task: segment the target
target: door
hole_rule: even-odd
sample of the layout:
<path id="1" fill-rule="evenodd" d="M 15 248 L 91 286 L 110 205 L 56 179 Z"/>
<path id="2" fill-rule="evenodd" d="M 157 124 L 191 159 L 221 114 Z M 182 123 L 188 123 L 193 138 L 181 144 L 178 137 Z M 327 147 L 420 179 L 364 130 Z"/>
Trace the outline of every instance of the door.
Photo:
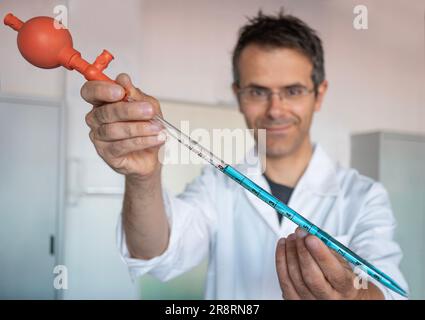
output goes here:
<path id="1" fill-rule="evenodd" d="M 54 247 L 58 207 L 60 138 L 59 134 L 60 110 L 59 105 L 49 102 L 33 102 L 21 99 L 8 99 L 0 97 L 0 299 L 53 299 L 55 295 L 55 290 L 53 286 L 55 258 Z"/>

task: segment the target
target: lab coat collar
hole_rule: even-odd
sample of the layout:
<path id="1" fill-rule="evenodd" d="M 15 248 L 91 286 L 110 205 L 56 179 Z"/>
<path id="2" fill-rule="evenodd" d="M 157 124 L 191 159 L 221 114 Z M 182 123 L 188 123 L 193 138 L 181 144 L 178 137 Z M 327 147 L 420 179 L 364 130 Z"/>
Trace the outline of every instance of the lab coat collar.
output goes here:
<path id="1" fill-rule="evenodd" d="M 337 164 L 331 159 L 320 145 L 316 143 L 313 146 L 313 155 L 305 171 L 297 184 L 296 189 L 308 190 L 318 195 L 327 196 L 337 195 L 339 189 L 336 170 Z M 267 183 L 263 175 L 262 165 L 254 148 L 249 151 L 238 169 L 262 187 L 265 187 L 266 190 L 270 191 Z M 257 161 L 253 164 L 253 158 Z"/>
<path id="2" fill-rule="evenodd" d="M 336 163 L 330 159 L 330 158 L 319 144 L 314 144 L 314 149 L 312 157 L 304 173 L 297 184 L 291 198 L 289 205 L 302 211 L 304 204 L 298 201 L 300 193 L 308 192 L 319 197 L 333 196 L 337 195 L 339 189 L 336 170 Z M 251 179 L 262 188 L 270 192 L 270 188 L 263 174 L 261 162 L 258 158 L 257 154 L 253 148 L 246 156 L 241 164 L 237 168 Z M 277 235 L 281 235 L 282 230 L 277 221 L 275 210 L 259 199 L 247 190 L 243 190 L 256 210 L 263 218 L 269 226 Z M 308 219 L 308 215 L 303 211 L 303 215 Z M 254 163 L 253 159 L 258 159 Z"/>
<path id="3" fill-rule="evenodd" d="M 338 194 L 339 189 L 337 175 L 337 165 L 327 154 L 319 144 L 315 144 L 312 158 L 306 170 L 300 179 L 297 185 L 297 188 L 302 189 L 306 189 L 320 196 L 334 196 Z"/>

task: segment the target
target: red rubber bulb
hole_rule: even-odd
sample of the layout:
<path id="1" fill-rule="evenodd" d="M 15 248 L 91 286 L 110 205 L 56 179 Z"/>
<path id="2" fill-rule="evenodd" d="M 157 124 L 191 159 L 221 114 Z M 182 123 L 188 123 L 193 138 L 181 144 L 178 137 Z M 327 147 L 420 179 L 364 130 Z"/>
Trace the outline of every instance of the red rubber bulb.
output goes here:
<path id="1" fill-rule="evenodd" d="M 75 70 L 81 73 L 88 80 L 102 80 L 111 82 L 115 82 L 102 72 L 113 58 L 112 54 L 105 50 L 97 58 L 92 65 L 82 58 L 80 53 L 73 48 L 73 42 L 70 32 L 59 22 L 50 17 L 36 17 L 31 19 L 24 23 L 12 14 L 10 13 L 4 17 L 4 23 L 13 29 L 18 32 L 17 42 L 19 50 L 24 58 L 30 63 L 38 67 L 48 69 L 54 68 L 62 66 L 70 70 Z"/>
<path id="2" fill-rule="evenodd" d="M 71 35 L 67 29 L 56 29 L 54 26 L 54 19 L 49 17 L 36 17 L 27 21 L 20 30 L 17 39 L 18 47 L 23 57 L 29 62 L 37 67 L 49 69 L 59 67 L 61 64 L 58 58 L 61 51 L 65 48 L 72 48 L 73 44 Z"/>

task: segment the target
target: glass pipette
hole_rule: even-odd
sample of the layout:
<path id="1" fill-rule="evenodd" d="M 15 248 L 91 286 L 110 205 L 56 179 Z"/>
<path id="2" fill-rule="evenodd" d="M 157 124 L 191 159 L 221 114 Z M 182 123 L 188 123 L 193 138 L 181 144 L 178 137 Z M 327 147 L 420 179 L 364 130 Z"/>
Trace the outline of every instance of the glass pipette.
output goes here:
<path id="1" fill-rule="evenodd" d="M 183 145 L 222 172 L 247 190 L 272 207 L 278 212 L 311 234 L 316 236 L 327 246 L 336 252 L 349 262 L 358 267 L 380 283 L 399 294 L 407 298 L 407 292 L 398 285 L 394 280 L 359 256 L 325 232 L 289 207 L 241 173 L 195 141 L 160 116 L 157 115 L 153 118 L 164 125 L 168 133 Z"/>

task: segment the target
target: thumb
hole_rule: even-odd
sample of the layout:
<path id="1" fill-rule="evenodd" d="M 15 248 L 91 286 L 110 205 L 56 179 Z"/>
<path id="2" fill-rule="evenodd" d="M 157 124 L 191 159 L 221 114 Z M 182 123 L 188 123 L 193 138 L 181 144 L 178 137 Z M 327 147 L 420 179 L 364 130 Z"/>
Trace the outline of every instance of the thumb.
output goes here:
<path id="1" fill-rule="evenodd" d="M 116 79 L 116 83 L 123 87 L 126 93 L 125 99 L 128 101 L 142 101 L 150 103 L 153 107 L 156 113 L 162 116 L 162 114 L 158 100 L 151 96 L 143 92 L 138 88 L 133 85 L 130 76 L 124 73 L 120 73 Z"/>
<path id="2" fill-rule="evenodd" d="M 122 73 L 118 75 L 116 79 L 116 83 L 123 87 L 125 89 L 126 95 L 126 99 L 130 101 L 132 100 L 139 101 L 144 100 L 145 96 L 141 91 L 134 86 L 129 75 L 124 73 Z"/>

